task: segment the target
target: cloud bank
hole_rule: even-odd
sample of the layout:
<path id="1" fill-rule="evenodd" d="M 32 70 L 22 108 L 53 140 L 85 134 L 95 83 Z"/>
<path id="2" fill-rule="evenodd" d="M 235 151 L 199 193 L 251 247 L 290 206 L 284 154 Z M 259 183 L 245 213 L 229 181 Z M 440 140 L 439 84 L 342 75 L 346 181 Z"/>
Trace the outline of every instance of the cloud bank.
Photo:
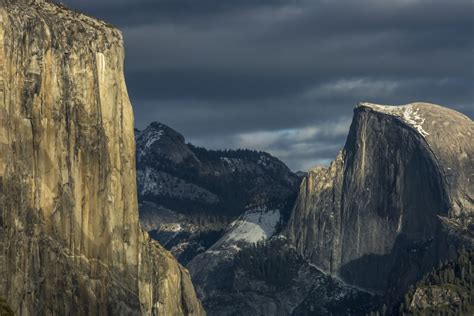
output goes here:
<path id="1" fill-rule="evenodd" d="M 394 1 L 382 0 L 338 1 L 316 0 L 199 0 L 68 0 L 67 5 L 111 22 L 123 30 L 126 43 L 126 75 L 138 128 L 143 128 L 152 121 L 160 121 L 176 129 L 197 145 L 215 148 L 230 148 L 245 147 L 269 151 L 284 161 L 294 170 L 304 170 L 318 164 L 326 164 L 342 148 L 350 123 L 353 107 L 360 101 L 388 104 L 403 104 L 416 101 L 426 101 L 452 107 L 473 118 L 474 112 L 474 8 L 471 0 L 406 0 Z"/>

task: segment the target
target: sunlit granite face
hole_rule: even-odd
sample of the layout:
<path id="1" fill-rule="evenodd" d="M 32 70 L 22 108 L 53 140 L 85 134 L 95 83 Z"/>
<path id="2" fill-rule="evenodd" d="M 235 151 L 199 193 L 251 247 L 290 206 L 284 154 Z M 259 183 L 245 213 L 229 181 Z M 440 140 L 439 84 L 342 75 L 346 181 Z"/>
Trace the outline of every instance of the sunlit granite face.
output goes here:
<path id="1" fill-rule="evenodd" d="M 0 7 L 0 292 L 18 315 L 39 314 L 128 315 L 132 314 L 203 315 L 204 311 L 196 297 L 188 274 L 171 255 L 144 235 L 139 227 L 137 204 L 133 115 L 123 75 L 123 43 L 121 33 L 107 24 L 45 1 L 3 1 Z"/>

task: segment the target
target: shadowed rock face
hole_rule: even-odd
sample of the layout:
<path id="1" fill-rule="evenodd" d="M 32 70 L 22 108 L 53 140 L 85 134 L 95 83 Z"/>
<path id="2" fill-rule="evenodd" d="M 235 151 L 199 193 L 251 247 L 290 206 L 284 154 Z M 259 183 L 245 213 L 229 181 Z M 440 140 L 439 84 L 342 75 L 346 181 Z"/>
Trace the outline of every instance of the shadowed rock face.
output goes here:
<path id="1" fill-rule="evenodd" d="M 196 297 L 187 271 L 168 253 L 141 231 L 138 218 L 135 172 L 135 150 L 132 112 L 123 75 L 123 44 L 120 32 L 104 23 L 44 1 L 12 1 L 0 0 L 0 296 L 5 298 L 16 314 L 23 315 L 105 315 L 157 314 L 164 315 L 203 315 L 204 311 Z"/>
<path id="2" fill-rule="evenodd" d="M 472 245 L 473 201 L 473 162 L 474 151 L 472 140 L 474 125 L 470 119 L 459 113 L 436 105 L 419 103 L 396 107 L 362 103 L 356 108 L 350 132 L 344 149 L 329 168 L 318 168 L 311 171 L 302 183 L 299 196 L 288 225 L 287 234 L 298 250 L 323 270 L 342 277 L 345 281 L 372 290 L 398 296 L 413 282 L 439 262 L 453 255 L 460 242 L 466 242 Z"/>

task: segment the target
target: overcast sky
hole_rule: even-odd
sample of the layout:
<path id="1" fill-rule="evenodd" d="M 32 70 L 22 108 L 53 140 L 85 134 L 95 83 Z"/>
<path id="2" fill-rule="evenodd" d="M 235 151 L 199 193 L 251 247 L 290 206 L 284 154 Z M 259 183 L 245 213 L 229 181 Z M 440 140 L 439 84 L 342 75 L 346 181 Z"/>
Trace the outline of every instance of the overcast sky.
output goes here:
<path id="1" fill-rule="evenodd" d="M 140 130 L 153 121 L 165 123 L 183 134 L 190 143 L 211 148 L 248 148 L 268 151 L 285 162 L 294 170 L 305 170 L 319 164 L 327 164 L 344 145 L 354 106 L 360 101 L 388 104 L 403 104 L 416 101 L 426 101 L 454 108 L 474 118 L 474 2 L 470 0 L 363 0 L 359 1 L 313 0 L 64 0 L 67 5 L 110 22 L 124 31 L 126 51 L 126 79 L 135 114 L 136 125 Z"/>

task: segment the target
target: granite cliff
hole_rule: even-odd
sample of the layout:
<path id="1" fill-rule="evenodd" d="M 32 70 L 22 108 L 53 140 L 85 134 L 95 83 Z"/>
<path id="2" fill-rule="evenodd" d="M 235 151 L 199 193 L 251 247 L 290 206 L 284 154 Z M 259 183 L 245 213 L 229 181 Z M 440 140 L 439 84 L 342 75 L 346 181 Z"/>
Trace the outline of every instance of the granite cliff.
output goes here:
<path id="1" fill-rule="evenodd" d="M 42 0 L 0 0 L 0 294 L 18 315 L 203 315 L 204 311 L 196 297 L 188 272 L 164 249 L 140 229 L 137 202 L 133 115 L 123 75 L 123 40 L 120 32 L 105 23 Z"/>
<path id="2" fill-rule="evenodd" d="M 286 229 L 286 235 L 302 254 L 323 270 L 361 288 L 399 299 L 409 286 L 443 260 L 453 257 L 461 244 L 473 247 L 474 189 L 473 185 L 474 125 L 471 119 L 455 111 L 436 105 L 424 103 L 415 103 L 402 106 L 386 106 L 362 103 L 354 110 L 354 117 L 345 147 L 328 168 L 312 169 L 301 184 L 300 193 Z"/>

